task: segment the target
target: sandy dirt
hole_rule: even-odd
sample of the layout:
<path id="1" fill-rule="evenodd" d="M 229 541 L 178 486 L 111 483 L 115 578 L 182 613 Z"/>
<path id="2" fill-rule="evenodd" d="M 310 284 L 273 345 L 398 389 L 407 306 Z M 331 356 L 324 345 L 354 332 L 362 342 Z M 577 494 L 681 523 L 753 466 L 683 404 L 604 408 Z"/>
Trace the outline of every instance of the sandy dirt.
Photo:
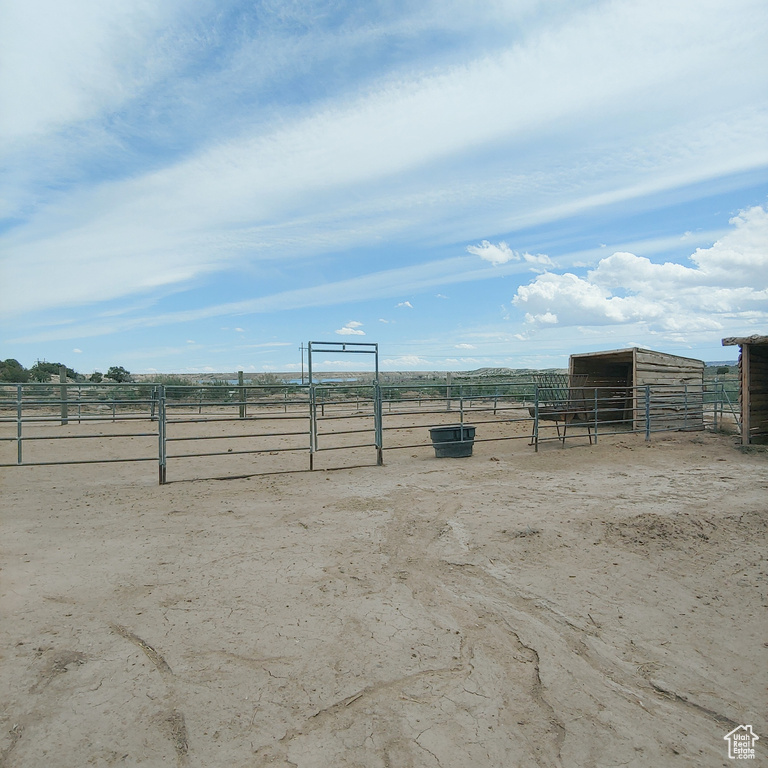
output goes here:
<path id="1" fill-rule="evenodd" d="M 481 768 L 495 766 L 730 766 L 724 735 L 739 724 L 751 724 L 758 735 L 756 765 L 767 765 L 768 454 L 740 452 L 733 437 L 706 432 L 658 435 L 647 445 L 638 434 L 547 444 L 536 454 L 524 441 L 477 442 L 472 458 L 437 460 L 429 447 L 385 452 L 385 465 L 326 470 L 334 463 L 375 464 L 371 449 L 321 455 L 317 472 L 307 472 L 305 452 L 169 462 L 169 484 L 161 487 L 151 463 L 1 469 L 2 508 L 0 765 L 9 768 L 118 765 Z M 294 471 L 223 481 L 186 478 L 262 467 L 271 472 L 289 464 Z M 83 439 L 88 451 L 109 455 L 114 446 Z M 152 438 L 136 437 L 138 457 L 151 449 Z M 424 441 L 423 426 L 399 439 Z"/>

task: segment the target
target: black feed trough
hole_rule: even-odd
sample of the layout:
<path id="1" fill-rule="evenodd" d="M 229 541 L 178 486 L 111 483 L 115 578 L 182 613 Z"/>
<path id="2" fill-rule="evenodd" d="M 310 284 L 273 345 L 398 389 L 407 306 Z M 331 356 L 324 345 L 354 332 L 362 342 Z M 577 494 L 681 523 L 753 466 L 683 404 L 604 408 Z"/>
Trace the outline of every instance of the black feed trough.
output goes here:
<path id="1" fill-rule="evenodd" d="M 455 424 L 430 428 L 430 434 L 437 458 L 455 458 L 471 456 L 475 435 L 475 426 L 464 424 Z"/>

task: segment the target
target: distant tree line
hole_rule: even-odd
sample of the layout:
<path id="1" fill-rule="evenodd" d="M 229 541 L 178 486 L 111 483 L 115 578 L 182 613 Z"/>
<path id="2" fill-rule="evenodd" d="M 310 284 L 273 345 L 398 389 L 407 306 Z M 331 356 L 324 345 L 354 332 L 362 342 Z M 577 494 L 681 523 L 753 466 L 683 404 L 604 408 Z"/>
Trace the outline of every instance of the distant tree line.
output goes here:
<path id="1" fill-rule="evenodd" d="M 108 380 L 120 383 L 132 381 L 130 372 L 121 366 L 111 366 L 105 374 L 96 371 L 88 376 L 77 372 L 73 369 L 57 362 L 38 361 L 27 370 L 18 360 L 10 358 L 0 361 L 0 381 L 14 383 L 37 382 L 49 382 L 54 377 L 58 377 L 61 368 L 65 367 L 67 378 L 73 381 L 82 382 L 88 381 L 97 383 Z"/>

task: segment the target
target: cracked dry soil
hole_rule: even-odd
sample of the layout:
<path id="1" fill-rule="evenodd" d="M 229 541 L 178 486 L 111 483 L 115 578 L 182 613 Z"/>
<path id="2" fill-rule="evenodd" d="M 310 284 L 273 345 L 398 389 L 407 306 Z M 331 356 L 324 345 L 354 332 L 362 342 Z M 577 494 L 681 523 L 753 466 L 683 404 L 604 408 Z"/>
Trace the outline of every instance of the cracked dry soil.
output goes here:
<path id="1" fill-rule="evenodd" d="M 677 434 L 646 444 L 632 436 L 601 439 L 599 446 L 550 444 L 535 455 L 524 443 L 478 443 L 471 458 L 439 461 L 425 453 L 391 452 L 383 466 L 155 486 L 135 464 L 97 471 L 81 467 L 22 468 L 2 474 L 3 520 L 0 767 L 123 765 L 478 768 L 494 766 L 726 766 L 725 732 L 746 722 L 768 743 L 765 632 L 768 600 L 768 460 L 764 454 L 744 455 L 727 436 Z M 765 760 L 768 747 L 759 742 L 758 759 Z"/>

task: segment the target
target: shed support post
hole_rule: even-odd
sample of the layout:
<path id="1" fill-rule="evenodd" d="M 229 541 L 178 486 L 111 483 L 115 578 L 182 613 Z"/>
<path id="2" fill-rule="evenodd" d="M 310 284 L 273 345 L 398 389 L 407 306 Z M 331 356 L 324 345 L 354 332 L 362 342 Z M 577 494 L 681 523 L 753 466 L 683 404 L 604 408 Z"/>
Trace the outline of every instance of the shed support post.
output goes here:
<path id="1" fill-rule="evenodd" d="M 750 444 L 751 420 L 751 408 L 750 385 L 751 372 L 750 371 L 750 345 L 744 343 L 741 347 L 740 361 L 741 377 L 740 395 L 741 405 L 741 441 L 744 446 Z"/>

